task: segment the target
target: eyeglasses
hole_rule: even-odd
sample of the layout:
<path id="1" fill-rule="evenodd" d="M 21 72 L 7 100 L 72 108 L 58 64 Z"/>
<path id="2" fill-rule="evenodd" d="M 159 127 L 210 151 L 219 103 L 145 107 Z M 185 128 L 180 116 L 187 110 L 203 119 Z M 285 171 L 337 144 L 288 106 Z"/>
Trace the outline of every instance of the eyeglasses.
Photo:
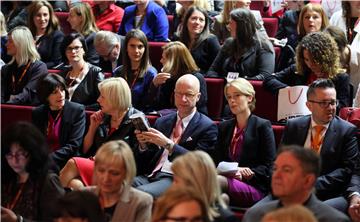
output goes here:
<path id="1" fill-rule="evenodd" d="M 80 46 L 75 46 L 73 47 L 67 47 L 66 50 L 67 52 L 71 52 L 75 51 L 76 52 L 80 52 L 78 51 L 84 47 Z"/>
<path id="2" fill-rule="evenodd" d="M 161 220 L 163 221 L 168 220 L 176 222 L 203 222 L 206 220 L 203 217 L 199 216 L 191 218 L 181 217 L 166 217 Z"/>
<path id="3" fill-rule="evenodd" d="M 26 159 L 29 155 L 27 152 L 18 152 L 14 153 L 8 152 L 10 153 L 5 154 L 5 158 L 8 160 L 10 160 L 14 158 L 17 160 L 20 160 L 21 161 Z"/>
<path id="4" fill-rule="evenodd" d="M 319 104 L 319 106 L 322 108 L 326 108 L 330 106 L 328 105 L 336 106 L 338 105 L 338 101 L 336 100 L 324 101 L 320 101 L 308 100 L 308 102 Z"/>
<path id="5" fill-rule="evenodd" d="M 184 96 L 187 98 L 185 99 L 191 99 L 195 97 L 198 93 L 185 93 L 177 92 L 175 91 L 174 93 L 176 97 L 181 98 Z"/>

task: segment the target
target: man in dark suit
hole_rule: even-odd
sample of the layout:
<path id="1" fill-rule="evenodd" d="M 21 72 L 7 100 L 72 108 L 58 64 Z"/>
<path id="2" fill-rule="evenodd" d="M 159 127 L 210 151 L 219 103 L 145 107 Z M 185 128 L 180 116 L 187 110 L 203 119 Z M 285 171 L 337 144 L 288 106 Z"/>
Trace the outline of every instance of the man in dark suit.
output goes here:
<path id="1" fill-rule="evenodd" d="M 326 203 L 346 213 L 347 205 L 346 196 L 343 195 L 348 188 L 353 171 L 359 160 L 359 154 L 356 133 L 357 130 L 355 126 L 335 116 L 336 112 L 336 92 L 332 81 L 327 79 L 320 79 L 313 82 L 309 87 L 307 94 L 307 100 L 306 104 L 312 114 L 307 116 L 293 119 L 288 121 L 283 134 L 282 144 L 295 144 L 303 146 L 307 148 L 314 149 L 319 155 L 322 162 L 320 175 L 317 179 L 315 186 L 317 197 L 321 200 L 326 201 Z"/>
<path id="2" fill-rule="evenodd" d="M 352 176 L 350 183 L 348 187 L 347 192 L 349 203 L 348 213 L 353 221 L 356 222 L 360 222 L 360 166 L 359 166 Z"/>
<path id="3" fill-rule="evenodd" d="M 124 45 L 124 37 L 109 31 L 101 31 L 97 32 L 94 40 L 94 44 L 96 51 L 100 58 L 99 65 L 102 68 L 103 72 L 113 72 L 113 70 L 122 64 L 122 57 L 126 52 L 126 48 Z"/>
<path id="4" fill-rule="evenodd" d="M 200 84 L 198 79 L 193 74 L 188 74 L 181 77 L 177 80 L 174 92 L 175 105 L 178 111 L 159 118 L 155 123 L 154 128 L 150 128 L 148 132 L 141 132 L 137 131 L 137 138 L 140 144 L 140 151 L 136 156 L 139 167 L 138 172 L 140 175 L 135 178 L 133 185 L 139 189 L 149 193 L 156 197 L 166 190 L 171 185 L 172 181 L 171 162 L 178 156 L 192 150 L 202 150 L 208 152 L 213 150 L 218 134 L 217 128 L 213 121 L 206 116 L 200 113 L 196 109 L 196 104 L 200 97 Z"/>
<path id="5" fill-rule="evenodd" d="M 265 203 L 256 205 L 249 209 L 244 216 L 243 222 L 259 222 L 265 214 L 276 209 L 297 204 L 301 204 L 312 212 L 319 222 L 331 222 L 350 221 L 346 215 L 327 205 L 318 200 L 312 191 L 320 172 L 320 158 L 313 150 L 305 149 L 302 146 L 293 145 L 282 147 L 274 163 L 274 167 L 271 186 L 273 193 L 278 199 Z"/>

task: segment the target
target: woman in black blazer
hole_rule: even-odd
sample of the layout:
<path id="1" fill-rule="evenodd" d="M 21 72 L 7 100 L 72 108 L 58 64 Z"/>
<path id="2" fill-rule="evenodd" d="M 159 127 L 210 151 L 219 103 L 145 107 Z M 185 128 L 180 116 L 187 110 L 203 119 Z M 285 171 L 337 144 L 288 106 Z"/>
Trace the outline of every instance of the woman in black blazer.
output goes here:
<path id="1" fill-rule="evenodd" d="M 97 99 L 100 94 L 98 89 L 98 85 L 104 78 L 101 68 L 91 64 L 84 60 L 84 57 L 88 49 L 84 37 L 80 34 L 76 33 L 72 33 L 65 37 L 62 43 L 61 47 L 63 59 L 70 66 L 65 66 L 60 74 L 66 81 L 66 86 L 69 93 L 69 101 L 76 102 L 85 105 L 87 109 L 98 110 L 99 108 L 97 103 Z"/>
<path id="2" fill-rule="evenodd" d="M 39 128 L 42 133 L 46 136 L 51 152 L 50 156 L 54 161 L 56 165 L 55 169 L 58 170 L 64 166 L 68 159 L 79 154 L 79 149 L 82 145 L 83 138 L 85 130 L 85 123 L 86 123 L 84 106 L 73 102 L 67 101 L 68 94 L 66 90 L 65 81 L 62 77 L 57 74 L 52 74 L 50 73 L 38 82 L 38 90 L 39 98 L 43 104 L 34 109 L 32 115 L 32 120 L 35 126 Z"/>
<path id="3" fill-rule="evenodd" d="M 41 57 L 41 61 L 45 62 L 48 69 L 53 68 L 61 63 L 61 59 L 60 46 L 63 40 L 64 36 L 63 32 L 60 31 L 60 27 L 59 22 L 50 3 L 46 1 L 33 1 L 33 3 L 29 6 L 28 11 L 29 15 L 28 20 L 28 24 L 29 28 L 33 35 L 37 49 Z"/>
<path id="4" fill-rule="evenodd" d="M 261 199 L 267 194 L 269 187 L 271 166 L 275 158 L 275 152 L 276 148 L 274 136 L 271 125 L 269 121 L 256 116 L 251 113 L 255 106 L 255 92 L 253 86 L 246 80 L 241 77 L 227 84 L 225 88 L 225 94 L 231 111 L 235 116 L 235 118 L 220 123 L 219 130 L 218 140 L 214 158 L 217 164 L 222 161 L 239 163 L 238 169 L 235 174 L 219 176 L 220 183 L 224 191 L 228 193 L 232 205 L 243 207 L 249 207 Z"/>

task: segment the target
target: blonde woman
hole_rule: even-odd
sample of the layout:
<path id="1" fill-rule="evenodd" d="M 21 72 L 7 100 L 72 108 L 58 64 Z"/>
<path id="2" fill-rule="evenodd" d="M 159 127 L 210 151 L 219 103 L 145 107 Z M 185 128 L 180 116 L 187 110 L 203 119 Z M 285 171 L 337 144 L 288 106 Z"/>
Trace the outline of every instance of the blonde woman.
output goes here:
<path id="1" fill-rule="evenodd" d="M 178 41 L 167 43 L 163 48 L 163 50 L 161 62 L 163 66 L 161 73 L 155 76 L 150 87 L 150 92 L 153 99 L 152 103 L 155 104 L 153 108 L 156 110 L 174 108 L 173 92 L 174 90 L 176 81 L 182 76 L 186 74 L 192 74 L 197 77 L 200 82 L 200 91 L 201 95 L 199 100 L 197 103 L 197 107 L 198 111 L 202 113 L 207 114 L 207 92 L 206 83 L 203 75 L 199 73 L 199 69 L 196 64 L 190 52 L 186 46 L 182 43 Z"/>
<path id="2" fill-rule="evenodd" d="M 95 186 L 93 186 L 85 189 L 93 192 L 98 195 L 100 203 L 109 221 L 113 222 L 122 221 L 134 222 L 141 221 L 146 222 L 151 220 L 151 212 L 153 200 L 151 195 L 131 187 L 132 182 L 136 174 L 136 166 L 134 156 L 132 151 L 127 143 L 121 140 L 107 142 L 100 147 L 96 154 L 94 172 Z"/>
<path id="3" fill-rule="evenodd" d="M 78 2 L 72 4 L 69 11 L 69 16 L 67 21 L 70 23 L 72 29 L 79 33 L 83 35 L 86 41 L 86 44 L 88 48 L 88 51 L 86 55 L 87 61 L 95 65 L 99 64 L 99 57 L 95 49 L 94 45 L 94 41 L 97 31 L 99 31 L 96 25 L 94 16 L 91 8 L 88 3 L 84 2 Z"/>
<path id="4" fill-rule="evenodd" d="M 18 26 L 11 31 L 8 35 L 8 40 L 6 44 L 7 52 L 12 58 L 10 62 L 2 67 L 1 72 L 1 103 L 7 103 L 29 105 L 37 105 L 40 103 L 36 92 L 37 82 L 39 78 L 48 73 L 46 64 L 42 62 L 35 46 L 31 32 L 26 26 Z"/>
<path id="5" fill-rule="evenodd" d="M 4 63 L 6 63 L 10 61 L 11 57 L 8 56 L 7 53 L 6 49 L 7 35 L 8 34 L 7 31 L 6 21 L 4 16 L 2 12 L 0 12 L 0 27 L 1 45 L 1 61 L 2 59 Z"/>
<path id="6" fill-rule="evenodd" d="M 301 205 L 295 205 L 291 206 L 277 209 L 268 213 L 262 218 L 261 222 L 284 222 L 282 221 L 291 222 L 316 222 L 318 221 L 314 215 L 310 210 L 305 207 Z"/>
<path id="7" fill-rule="evenodd" d="M 205 203 L 207 215 L 211 221 L 232 221 L 237 220 L 233 213 L 228 208 L 221 196 L 221 190 L 217 178 L 217 174 L 214 162 L 208 154 L 203 151 L 191 151 L 175 159 L 171 168 L 174 174 L 173 187 L 177 188 L 188 187 L 192 189 L 199 194 L 203 202 Z"/>

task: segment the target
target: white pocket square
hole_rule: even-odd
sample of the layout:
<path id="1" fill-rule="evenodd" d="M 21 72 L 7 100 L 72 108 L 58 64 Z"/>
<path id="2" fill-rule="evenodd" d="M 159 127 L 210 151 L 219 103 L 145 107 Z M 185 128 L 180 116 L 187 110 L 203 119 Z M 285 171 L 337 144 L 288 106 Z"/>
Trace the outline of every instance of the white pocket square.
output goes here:
<path id="1" fill-rule="evenodd" d="M 186 140 L 186 142 L 192 141 L 192 137 L 188 137 Z"/>

